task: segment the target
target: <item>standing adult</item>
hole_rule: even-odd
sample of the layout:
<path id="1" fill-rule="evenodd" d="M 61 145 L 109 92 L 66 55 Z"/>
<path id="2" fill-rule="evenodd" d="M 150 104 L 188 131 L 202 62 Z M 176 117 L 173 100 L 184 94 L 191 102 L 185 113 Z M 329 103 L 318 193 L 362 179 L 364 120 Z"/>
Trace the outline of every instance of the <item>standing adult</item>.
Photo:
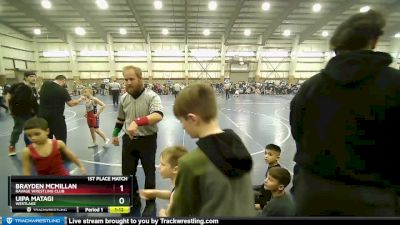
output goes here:
<path id="1" fill-rule="evenodd" d="M 65 143 L 67 143 L 67 128 L 64 115 L 65 103 L 71 107 L 79 104 L 84 98 L 82 96 L 78 99 L 71 99 L 70 95 L 66 88 L 66 84 L 67 80 L 64 75 L 57 75 L 54 81 L 48 81 L 44 82 L 41 88 L 40 93 L 40 103 L 39 112 L 40 116 L 47 120 L 50 130 L 49 134 L 49 138 L 53 138 L 53 134 L 57 140 L 61 140 Z"/>
<path id="2" fill-rule="evenodd" d="M 14 124 L 13 130 L 11 134 L 10 143 L 8 151 L 9 151 L 8 156 L 16 156 L 16 151 L 15 146 L 19 139 L 20 134 L 22 133 L 23 127 L 26 121 L 37 114 L 38 110 L 38 95 L 37 91 L 35 87 L 37 78 L 36 73 L 32 71 L 24 72 L 24 81 L 19 83 L 13 84 L 7 92 L 5 99 L 9 106 L 10 111 L 13 118 Z M 27 145 L 31 142 L 25 137 L 25 144 Z"/>
<path id="3" fill-rule="evenodd" d="M 132 66 L 127 66 L 123 68 L 123 74 L 125 81 L 126 93 L 121 98 L 121 103 L 119 107 L 117 120 L 113 134 L 112 144 L 119 145 L 118 135 L 121 129 L 125 132 L 122 138 L 122 175 L 133 175 L 133 183 L 134 187 L 132 192 L 134 201 L 135 208 L 140 209 L 141 205 L 138 193 L 138 185 L 136 175 L 139 158 L 143 167 L 145 175 L 145 189 L 155 189 L 155 158 L 157 147 L 157 132 L 158 130 L 157 123 L 161 121 L 163 117 L 163 109 L 159 95 L 149 89 L 145 89 L 142 77 L 142 72 L 140 68 Z M 144 216 L 155 216 L 156 209 L 155 200 L 147 200 L 145 208 L 142 214 Z"/>
<path id="4" fill-rule="evenodd" d="M 325 69 L 305 82 L 291 102 L 290 122 L 293 136 L 296 142 L 297 151 L 294 159 L 296 163 L 294 174 L 293 192 L 298 215 L 303 216 L 317 215 L 390 216 L 397 216 L 399 203 L 398 190 L 400 186 L 400 177 L 389 165 L 398 165 L 398 154 L 396 150 L 398 143 L 398 135 L 396 131 L 400 125 L 400 71 L 389 66 L 393 59 L 386 53 L 373 51 L 379 38 L 383 33 L 385 21 L 382 15 L 374 10 L 363 13 L 356 14 L 338 26 L 330 41 L 331 48 L 336 52 L 336 56 L 329 61 Z"/>
<path id="5" fill-rule="evenodd" d="M 116 81 L 115 77 L 113 80 L 114 81 L 109 84 L 109 85 L 113 99 L 113 105 L 118 105 L 119 103 L 119 98 L 121 91 L 121 85 L 117 82 Z"/>
<path id="6" fill-rule="evenodd" d="M 180 84 L 177 82 L 176 82 L 173 87 L 174 95 L 176 99 L 176 95 L 180 92 L 181 88 Z"/>
<path id="7" fill-rule="evenodd" d="M 230 90 L 231 84 L 228 80 L 226 83 L 225 81 L 224 87 L 226 96 L 226 100 L 228 100 L 230 96 L 230 92 L 229 94 Z"/>

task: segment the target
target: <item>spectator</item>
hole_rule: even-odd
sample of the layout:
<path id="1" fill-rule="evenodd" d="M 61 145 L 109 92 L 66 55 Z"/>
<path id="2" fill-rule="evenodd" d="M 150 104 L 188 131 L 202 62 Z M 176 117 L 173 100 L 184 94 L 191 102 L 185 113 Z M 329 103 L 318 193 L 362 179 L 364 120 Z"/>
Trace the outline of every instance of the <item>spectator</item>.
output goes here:
<path id="1" fill-rule="evenodd" d="M 272 193 L 272 198 L 264 208 L 261 215 L 269 217 L 272 216 L 277 216 L 281 217 L 288 216 L 295 216 L 295 208 L 294 203 L 289 193 L 285 193 L 285 189 L 291 180 L 291 176 L 287 169 L 279 167 L 274 167 L 269 170 L 268 175 L 264 182 L 264 188 Z"/>
<path id="2" fill-rule="evenodd" d="M 176 99 L 173 109 L 175 116 L 180 120 L 188 134 L 193 138 L 200 138 L 197 142 L 198 148 L 184 156 L 179 161 L 179 171 L 176 182 L 175 192 L 170 211 L 171 216 L 246 216 L 255 216 L 254 199 L 251 183 L 250 172 L 252 165 L 252 158 L 241 140 L 232 130 L 222 130 L 219 125 L 217 118 L 217 105 L 214 92 L 210 86 L 206 84 L 195 84 L 183 89 Z"/>
<path id="3" fill-rule="evenodd" d="M 24 72 L 24 81 L 20 83 L 15 84 L 10 87 L 6 95 L 6 102 L 8 102 L 9 108 L 14 121 L 14 125 L 13 130 L 11 134 L 10 143 L 8 151 L 9 156 L 16 156 L 16 151 L 15 146 L 19 139 L 20 134 L 22 133 L 23 127 L 26 121 L 34 116 L 38 114 L 38 96 L 37 91 L 35 87 L 37 78 L 36 73 L 32 71 Z M 24 136 L 25 144 L 29 146 L 30 142 L 29 139 Z"/>
<path id="4" fill-rule="evenodd" d="M 296 163 L 294 172 L 293 193 L 298 215 L 303 216 L 319 215 L 330 216 L 398 216 L 400 178 L 389 165 L 396 165 L 398 161 L 398 155 L 394 147 L 398 146 L 398 135 L 395 131 L 400 126 L 400 72 L 388 66 L 393 62 L 391 56 L 386 53 L 373 51 L 383 31 L 385 21 L 382 15 L 376 11 L 371 10 L 367 12 L 354 15 L 338 26 L 330 41 L 330 45 L 336 54 L 328 63 L 323 71 L 305 82 L 291 102 L 290 123 L 293 136 L 296 142 L 297 151 L 294 159 Z M 385 155 L 380 157 L 381 152 L 385 150 Z"/>

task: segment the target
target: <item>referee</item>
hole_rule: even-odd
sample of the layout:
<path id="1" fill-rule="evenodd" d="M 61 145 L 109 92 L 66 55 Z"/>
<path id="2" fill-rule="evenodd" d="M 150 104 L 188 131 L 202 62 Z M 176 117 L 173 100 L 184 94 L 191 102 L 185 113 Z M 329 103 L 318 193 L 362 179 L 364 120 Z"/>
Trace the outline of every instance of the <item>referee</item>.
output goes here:
<path id="1" fill-rule="evenodd" d="M 137 192 L 138 188 L 136 174 L 139 158 L 141 161 L 145 175 L 145 189 L 155 189 L 155 158 L 157 146 L 157 133 L 158 129 L 156 124 L 162 120 L 163 116 L 163 109 L 160 98 L 156 93 L 151 90 L 144 88 L 144 84 L 142 78 L 142 72 L 140 68 L 132 66 L 127 66 L 123 68 L 123 75 L 125 80 L 126 92 L 121 98 L 116 125 L 113 134 L 112 142 L 115 146 L 119 146 L 118 134 L 122 129 L 125 133 L 122 138 L 122 175 L 133 175 L 133 195 L 134 211 L 141 208 L 140 198 Z M 147 217 L 156 215 L 156 209 L 155 200 L 146 200 L 146 206 L 141 215 Z"/>

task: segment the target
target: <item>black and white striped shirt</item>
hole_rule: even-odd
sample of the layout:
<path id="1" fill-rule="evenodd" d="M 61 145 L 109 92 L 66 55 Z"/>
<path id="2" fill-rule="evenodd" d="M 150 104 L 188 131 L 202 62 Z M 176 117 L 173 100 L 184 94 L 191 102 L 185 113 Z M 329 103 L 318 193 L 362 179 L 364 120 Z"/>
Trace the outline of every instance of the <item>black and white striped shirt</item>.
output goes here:
<path id="1" fill-rule="evenodd" d="M 121 98 L 118 114 L 118 119 L 124 120 L 123 131 L 127 134 L 127 129 L 132 121 L 139 117 L 146 116 L 155 112 L 159 113 L 163 116 L 163 105 L 162 107 L 160 96 L 153 91 L 146 88 L 141 95 L 136 99 L 132 97 L 129 93 L 125 93 Z M 153 125 L 139 126 L 137 136 L 146 136 L 155 134 L 159 130 L 156 124 Z"/>

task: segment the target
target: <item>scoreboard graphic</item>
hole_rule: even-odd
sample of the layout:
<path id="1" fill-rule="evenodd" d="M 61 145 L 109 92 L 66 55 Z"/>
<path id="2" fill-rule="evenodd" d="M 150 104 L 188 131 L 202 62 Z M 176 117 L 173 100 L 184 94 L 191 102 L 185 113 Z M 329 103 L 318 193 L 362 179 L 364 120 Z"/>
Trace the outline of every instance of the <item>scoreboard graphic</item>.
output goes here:
<path id="1" fill-rule="evenodd" d="M 129 213 L 132 206 L 132 176 L 67 176 L 63 177 L 49 176 L 10 176 L 8 181 L 9 189 L 9 195 L 8 204 L 13 212 L 62 212 L 103 213 Z"/>

